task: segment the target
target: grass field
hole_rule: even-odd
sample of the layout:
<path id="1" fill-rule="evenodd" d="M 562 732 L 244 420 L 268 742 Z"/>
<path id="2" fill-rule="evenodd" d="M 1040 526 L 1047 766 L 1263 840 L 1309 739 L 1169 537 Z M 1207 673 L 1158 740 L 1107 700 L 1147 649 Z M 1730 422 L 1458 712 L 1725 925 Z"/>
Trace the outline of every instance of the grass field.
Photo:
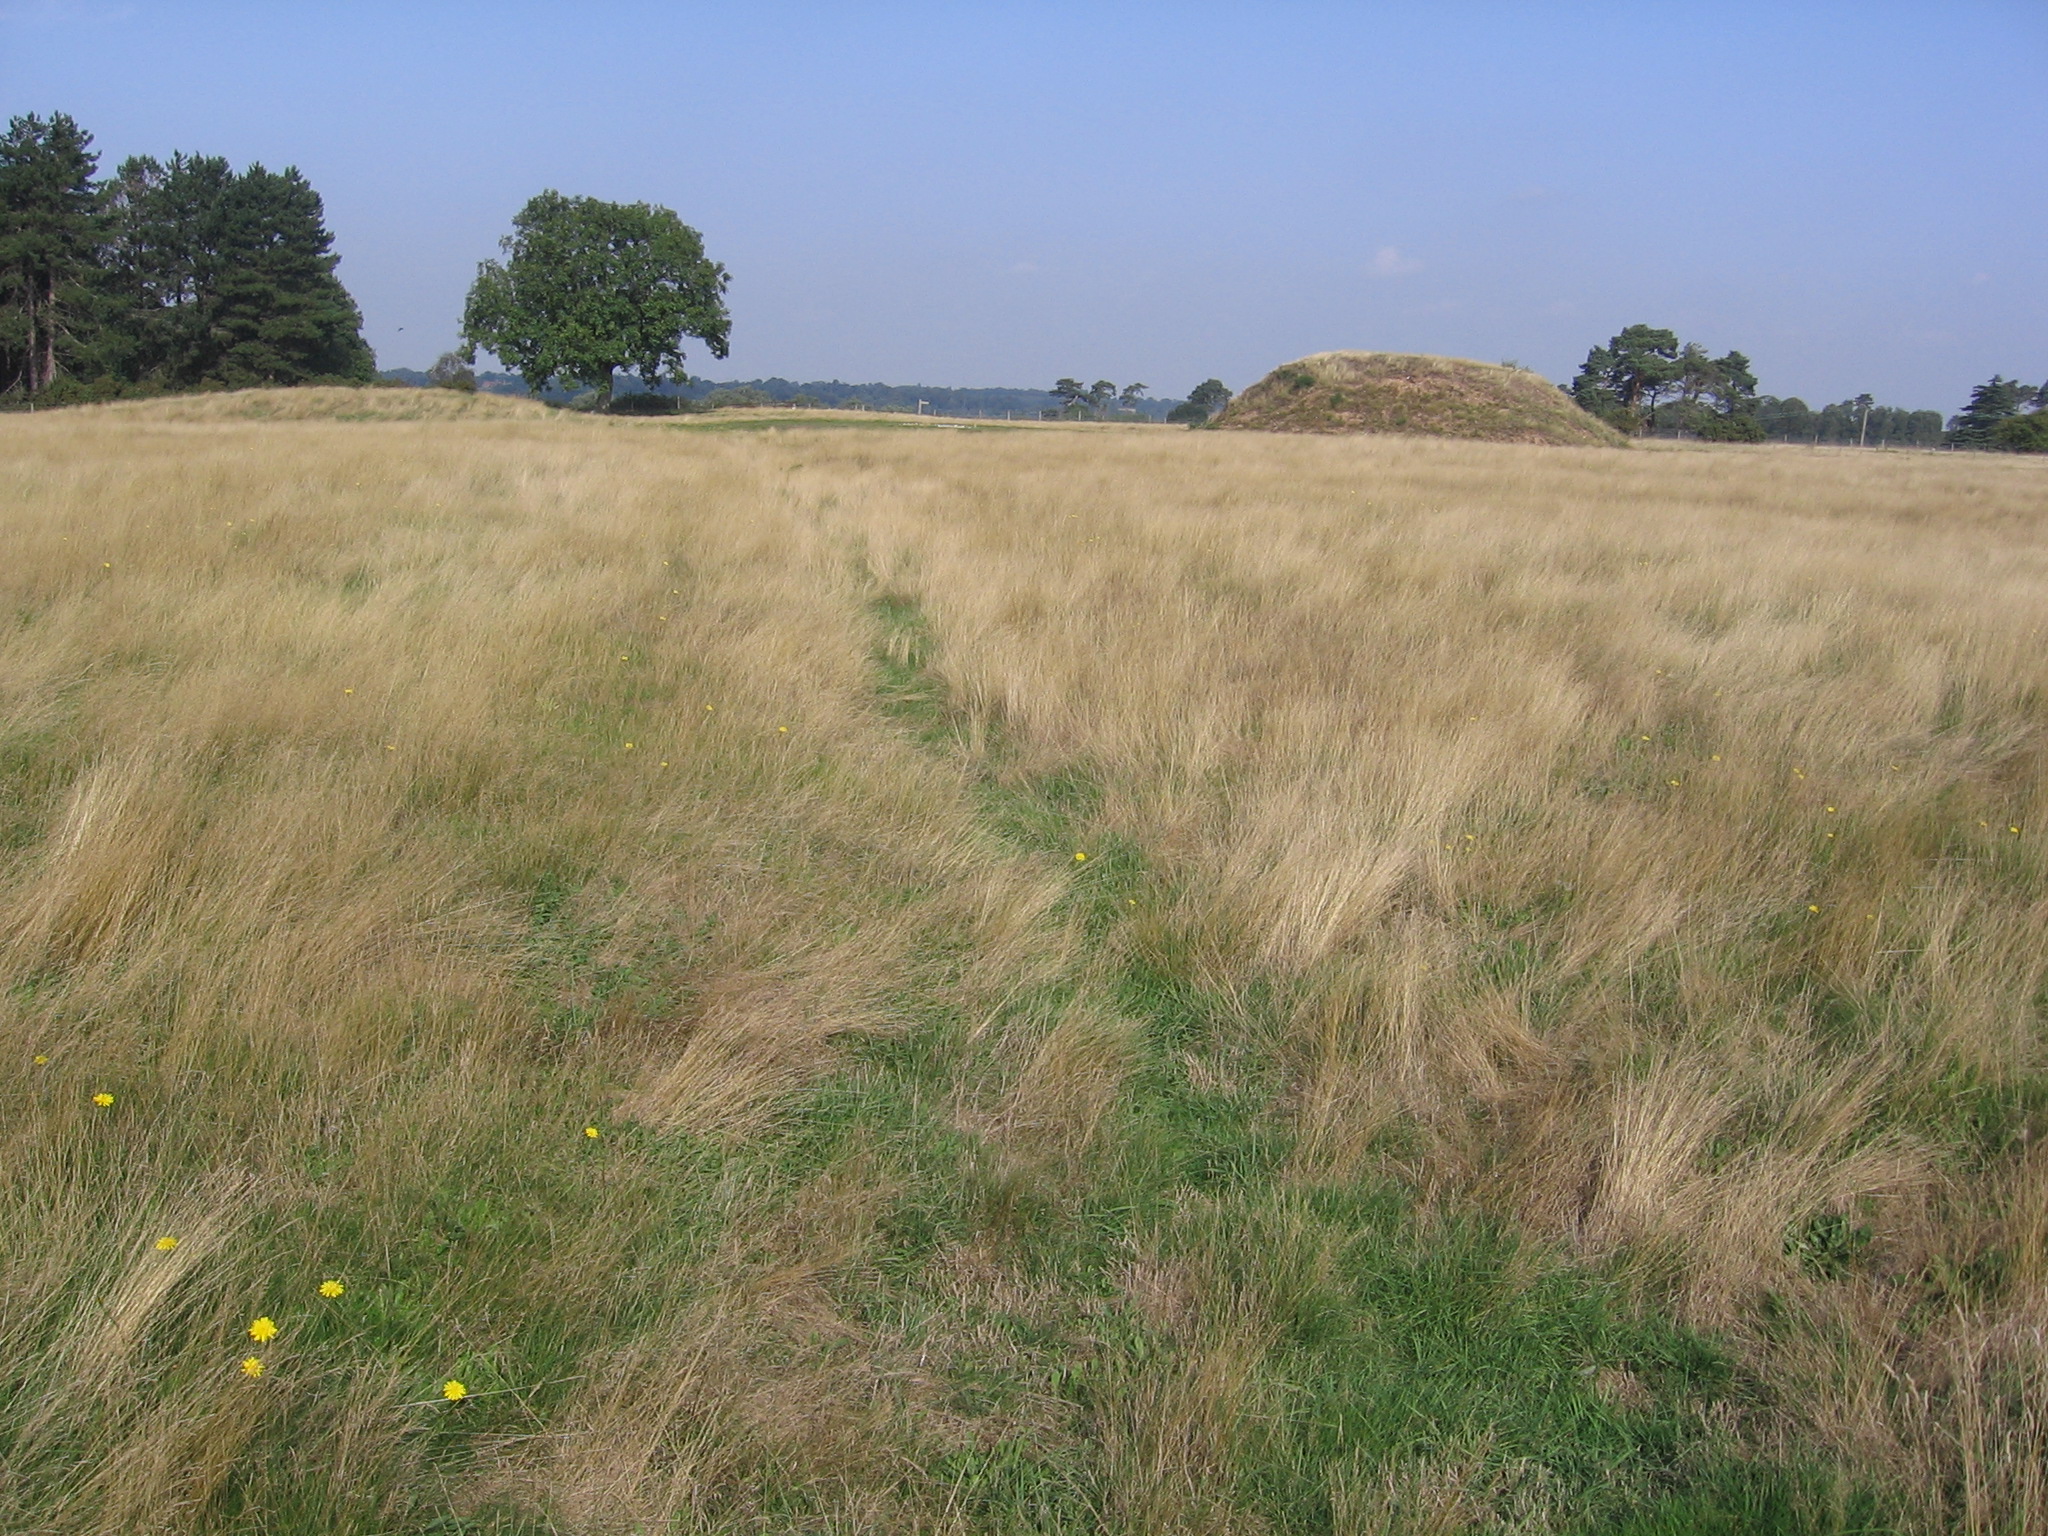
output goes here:
<path id="1" fill-rule="evenodd" d="M 1136 430 L 707 430 L 384 392 L 294 391 L 0 419 L 0 1528 L 20 1533 L 1059 1532 L 2014 1532 L 2048 1529 L 2048 1061 L 2048 637 L 2048 466 L 2014 457 L 1747 449 L 1598 449 Z"/>

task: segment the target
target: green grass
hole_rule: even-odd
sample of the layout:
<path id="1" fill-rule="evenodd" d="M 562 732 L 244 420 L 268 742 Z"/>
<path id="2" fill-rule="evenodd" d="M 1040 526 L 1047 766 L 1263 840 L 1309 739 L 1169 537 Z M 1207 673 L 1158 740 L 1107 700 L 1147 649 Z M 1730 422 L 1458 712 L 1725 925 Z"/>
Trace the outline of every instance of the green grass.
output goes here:
<path id="1" fill-rule="evenodd" d="M 1285 1097 L 1277 1041 L 1285 999 L 1273 995 L 1211 996 L 1165 958 L 1118 941 L 1134 891 L 1163 897 L 1138 854 L 1089 832 L 1100 788 L 1085 770 L 1015 778 L 998 737 L 986 743 L 976 784 L 987 825 L 1020 857 L 1092 856 L 1072 869 L 1070 903 L 1109 960 L 1095 981 L 1140 1028 L 1141 1049 L 1095 1157 L 1066 1177 L 1018 1177 L 940 1112 L 957 1082 L 973 1076 L 960 1021 L 935 1013 L 914 1029 L 864 1049 L 825 1123 L 862 1126 L 906 1174 L 871 1312 L 930 1319 L 935 1337 L 1001 1335 L 1002 1350 L 954 1356 L 947 1371 L 953 1404 L 992 1423 L 978 1450 L 951 1452 L 933 1467 L 980 1530 L 1081 1532 L 1117 1524 L 1118 1499 L 1104 1434 L 1178 1356 L 1230 1336 L 1234 1318 L 1262 1329 L 1254 1424 L 1239 1439 L 1223 1501 L 1276 1531 L 1336 1531 L 1336 1485 L 1463 1467 L 1475 1512 L 1544 1511 L 1576 1532 L 1867 1533 L 1885 1529 L 1871 1510 L 1793 1469 L 1751 1462 L 1721 1428 L 1761 1392 L 1712 1341 L 1638 1305 L 1621 1282 L 1482 1220 L 1427 1210 L 1418 1191 L 1390 1182 L 1304 1187 L 1282 1177 L 1292 1142 L 1273 1105 Z M 931 752 L 955 751 L 961 736 L 933 661 L 931 632 L 914 604 L 894 595 L 875 601 L 877 699 L 887 714 Z M 929 1290 L 930 1259 L 954 1245 L 991 1246 L 1050 1299 L 1048 1315 L 981 1315 Z M 1181 1334 L 1135 1304 L 1122 1280 L 1133 1257 L 1200 1279 Z M 1062 1403 L 1064 1434 L 1047 1440 L 1001 1433 L 1005 1406 L 1032 1398 Z M 1015 1001 L 1015 1012 L 1054 1016 L 1073 994 L 1069 983 Z M 1506 938 L 1483 964 L 1522 972 L 1536 963 L 1525 941 Z M 1513 931 L 1530 913 L 1488 912 L 1489 926 Z"/>

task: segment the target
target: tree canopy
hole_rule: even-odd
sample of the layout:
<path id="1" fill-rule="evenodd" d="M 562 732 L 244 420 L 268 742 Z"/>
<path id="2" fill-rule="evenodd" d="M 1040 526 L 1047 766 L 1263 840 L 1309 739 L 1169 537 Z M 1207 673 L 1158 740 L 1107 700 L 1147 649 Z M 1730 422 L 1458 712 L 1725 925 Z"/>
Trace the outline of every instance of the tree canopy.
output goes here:
<path id="1" fill-rule="evenodd" d="M 119 218 L 110 263 L 111 276 L 125 289 L 133 322 L 129 366 L 137 375 L 177 387 L 212 381 L 240 386 L 290 384 L 318 379 L 369 380 L 374 362 L 360 335 L 361 313 L 334 274 L 336 263 L 318 195 L 294 167 L 273 174 L 258 162 L 237 175 L 224 158 L 176 155 L 166 165 L 146 156 L 123 162 L 114 189 Z"/>
<path id="2" fill-rule="evenodd" d="M 2014 379 L 1995 374 L 1992 379 L 1974 388 L 1967 405 L 1949 422 L 1948 441 L 1958 447 L 1979 448 L 1995 446 L 1995 439 L 2000 424 L 2019 415 L 2023 406 L 2038 403 L 2038 393 Z"/>
<path id="3" fill-rule="evenodd" d="M 685 381 L 683 341 L 698 338 L 717 359 L 727 357 L 730 321 L 724 302 L 728 273 L 705 256 L 701 236 L 670 209 L 645 203 L 619 204 L 547 190 L 530 200 L 513 220 L 513 232 L 500 243 L 506 259 L 481 263 L 465 307 L 461 329 L 469 361 L 480 346 L 498 355 L 538 394 L 558 379 L 596 390 L 608 401 L 616 370 L 631 368 L 650 389 L 666 376 Z"/>
<path id="4" fill-rule="evenodd" d="M 0 371 L 0 386 L 36 393 L 54 384 L 65 362 L 87 344 L 95 299 L 96 256 L 105 223 L 93 178 L 98 158 L 90 151 L 91 137 L 67 115 L 59 112 L 47 121 L 33 115 L 13 118 L 0 142 Z"/>
<path id="5" fill-rule="evenodd" d="M 357 307 L 338 279 L 320 197 L 295 167 L 274 173 L 257 163 L 238 175 L 224 158 L 174 154 L 168 162 L 133 157 L 101 183 L 89 136 L 64 114 L 14 118 L 0 141 L 0 389 L 37 398 L 88 398 L 136 389 L 298 383 L 324 379 L 368 382 L 375 369 Z"/>

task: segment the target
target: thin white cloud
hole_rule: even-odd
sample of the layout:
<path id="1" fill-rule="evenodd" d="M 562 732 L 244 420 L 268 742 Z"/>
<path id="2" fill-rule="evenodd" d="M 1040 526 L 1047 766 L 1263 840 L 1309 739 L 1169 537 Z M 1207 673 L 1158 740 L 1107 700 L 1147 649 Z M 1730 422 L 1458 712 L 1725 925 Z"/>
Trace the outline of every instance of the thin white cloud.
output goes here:
<path id="1" fill-rule="evenodd" d="M 1396 246 L 1382 246 L 1374 256 L 1369 268 L 1370 275 L 1379 278 L 1396 278 L 1406 276 L 1422 270 L 1423 264 L 1420 260 L 1404 255 Z"/>

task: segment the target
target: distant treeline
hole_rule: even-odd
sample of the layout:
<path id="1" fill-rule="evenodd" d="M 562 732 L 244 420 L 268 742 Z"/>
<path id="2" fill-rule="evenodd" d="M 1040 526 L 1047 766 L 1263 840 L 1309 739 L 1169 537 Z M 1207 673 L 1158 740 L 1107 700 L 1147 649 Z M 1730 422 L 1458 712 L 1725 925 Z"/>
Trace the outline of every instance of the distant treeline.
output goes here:
<path id="1" fill-rule="evenodd" d="M 371 380 L 375 367 L 356 306 L 337 278 L 320 197 L 294 167 L 274 173 L 256 163 L 237 173 L 225 159 L 203 156 L 133 157 L 101 181 L 90 135 L 65 115 L 13 117 L 0 141 L 0 397 L 54 404 L 165 390 Z"/>
<path id="2" fill-rule="evenodd" d="M 1755 402 L 1755 415 L 1769 440 L 1796 443 L 1853 445 L 1875 447 L 1936 447 L 1942 443 L 1946 426 L 1941 412 L 1932 410 L 1913 410 L 1877 405 L 1867 396 L 1814 409 L 1798 397 L 1780 398 L 1764 394 Z"/>
<path id="3" fill-rule="evenodd" d="M 1945 421 L 1940 412 L 1883 406 L 1868 394 L 1815 410 L 1800 399 L 1760 394 L 1749 357 L 1736 350 L 1716 358 L 1696 342 L 1682 342 L 1671 330 L 1634 324 L 1593 349 L 1566 391 L 1589 413 L 1632 435 L 1693 436 L 1716 441 L 1833 444 L 1873 447 L 1942 447 L 2030 452 L 2048 451 L 2048 383 L 2036 389 L 1999 375 L 1975 389 L 1963 411 Z"/>
<path id="4" fill-rule="evenodd" d="M 772 376 L 764 379 L 720 381 L 692 378 L 687 385 L 664 384 L 656 393 L 711 405 L 771 404 L 913 413 L 922 400 L 924 413 L 962 417 L 1033 419 L 1064 404 L 1052 391 L 1020 388 L 953 388 L 875 383 L 852 384 L 837 380 L 800 382 Z M 503 372 L 482 372 L 475 375 L 478 390 L 524 396 L 530 392 L 520 378 Z M 420 386 L 434 383 L 426 371 L 390 368 L 379 376 L 385 380 Z M 1172 398 L 1137 402 L 1139 414 L 1162 419 L 1182 401 Z M 621 400 L 643 391 L 637 380 L 625 375 L 614 388 Z M 549 389 L 540 397 L 555 403 L 568 403 L 573 396 L 565 389 Z"/>

